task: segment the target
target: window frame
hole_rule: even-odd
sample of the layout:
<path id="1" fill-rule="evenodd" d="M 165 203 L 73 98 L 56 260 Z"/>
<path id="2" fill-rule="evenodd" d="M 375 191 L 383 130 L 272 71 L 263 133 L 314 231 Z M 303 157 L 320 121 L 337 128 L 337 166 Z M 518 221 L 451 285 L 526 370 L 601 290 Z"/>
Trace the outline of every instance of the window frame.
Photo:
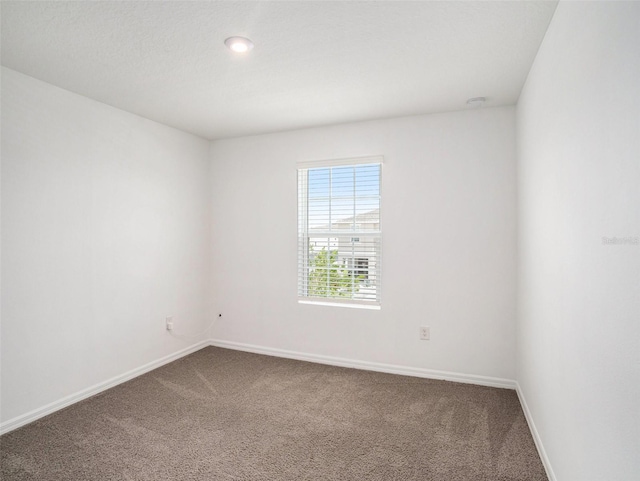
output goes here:
<path id="1" fill-rule="evenodd" d="M 380 309 L 382 297 L 382 240 L 383 236 L 382 223 L 382 183 L 384 159 L 382 155 L 372 156 L 297 162 L 297 218 L 298 240 L 297 278 L 298 304 L 308 304 L 371 309 Z M 378 215 L 377 223 L 379 228 L 370 231 L 357 228 L 357 223 L 354 216 L 354 226 L 350 229 L 344 231 L 344 238 L 351 238 L 351 243 L 360 242 L 361 238 L 371 238 L 372 246 L 375 259 L 373 263 L 375 270 L 373 277 L 369 271 L 370 257 L 366 257 L 367 261 L 367 285 L 371 277 L 375 279 L 374 293 L 376 299 L 353 299 L 354 291 L 349 298 L 335 297 L 317 297 L 308 295 L 310 260 L 309 262 L 310 243 L 313 233 L 309 225 L 309 171 L 313 169 L 323 169 L 341 167 L 354 167 L 372 164 L 378 165 L 378 182 L 377 203 Z M 351 257 L 346 257 L 354 262 L 365 256 L 353 253 Z M 355 210 L 357 205 L 358 197 L 354 195 L 353 201 Z M 331 238 L 327 237 L 327 248 L 330 249 Z M 333 232 L 331 218 L 328 231 Z M 330 202 L 335 198 L 330 194 Z M 301 171 L 304 171 L 304 178 L 301 177 Z M 354 193 L 357 184 L 354 183 Z"/>

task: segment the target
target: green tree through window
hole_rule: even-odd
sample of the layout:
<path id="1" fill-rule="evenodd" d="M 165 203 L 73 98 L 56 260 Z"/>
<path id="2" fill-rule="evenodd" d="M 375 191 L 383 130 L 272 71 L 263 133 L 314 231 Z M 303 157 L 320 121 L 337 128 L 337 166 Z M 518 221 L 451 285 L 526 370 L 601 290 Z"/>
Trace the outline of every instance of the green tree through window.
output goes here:
<path id="1" fill-rule="evenodd" d="M 338 250 L 328 250 L 324 247 L 319 251 L 314 251 L 311 247 L 309 254 L 310 263 L 308 288 L 309 296 L 314 297 L 328 297 L 332 298 L 341 297 L 350 298 L 359 291 L 359 284 L 360 280 L 364 279 L 364 275 L 355 275 L 354 269 L 348 269 L 344 262 L 341 264 L 338 258 Z"/>

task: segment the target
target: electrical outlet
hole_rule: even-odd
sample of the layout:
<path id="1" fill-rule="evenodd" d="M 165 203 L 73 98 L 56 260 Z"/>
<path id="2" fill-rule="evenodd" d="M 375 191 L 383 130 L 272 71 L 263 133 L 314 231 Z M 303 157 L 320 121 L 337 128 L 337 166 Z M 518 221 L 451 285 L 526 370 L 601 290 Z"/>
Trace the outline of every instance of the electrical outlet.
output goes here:
<path id="1" fill-rule="evenodd" d="M 424 327 L 420 327 L 420 339 L 423 340 L 429 340 L 430 338 L 430 327 L 422 326 Z"/>
<path id="2" fill-rule="evenodd" d="M 166 330 L 171 331 L 173 330 L 173 318 L 171 315 L 170 317 L 166 317 Z"/>

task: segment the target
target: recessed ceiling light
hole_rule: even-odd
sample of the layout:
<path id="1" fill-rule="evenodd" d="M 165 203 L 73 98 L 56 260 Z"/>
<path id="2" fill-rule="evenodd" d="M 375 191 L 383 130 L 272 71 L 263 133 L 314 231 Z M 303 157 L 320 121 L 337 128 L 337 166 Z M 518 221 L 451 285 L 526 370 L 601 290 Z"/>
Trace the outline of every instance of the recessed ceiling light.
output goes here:
<path id="1" fill-rule="evenodd" d="M 476 98 L 471 98 L 466 101 L 467 105 L 471 107 L 481 107 L 484 103 L 486 101 L 486 97 L 474 97 Z"/>
<path id="2" fill-rule="evenodd" d="M 235 37 L 231 37 L 227 38 L 224 42 L 227 47 L 234 52 L 239 53 L 244 53 L 248 52 L 252 49 L 254 45 L 249 39 L 242 37 L 237 36 Z"/>

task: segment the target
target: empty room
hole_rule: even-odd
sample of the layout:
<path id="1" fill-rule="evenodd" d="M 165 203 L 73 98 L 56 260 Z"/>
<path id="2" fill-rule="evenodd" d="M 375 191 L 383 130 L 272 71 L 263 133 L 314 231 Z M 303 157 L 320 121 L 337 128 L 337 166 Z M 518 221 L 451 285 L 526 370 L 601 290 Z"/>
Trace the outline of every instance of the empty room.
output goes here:
<path id="1" fill-rule="evenodd" d="M 640 481 L 640 1 L 7 1 L 1 0 L 1 141 L 0 478 L 4 481 L 194 480 L 487 481 Z"/>

